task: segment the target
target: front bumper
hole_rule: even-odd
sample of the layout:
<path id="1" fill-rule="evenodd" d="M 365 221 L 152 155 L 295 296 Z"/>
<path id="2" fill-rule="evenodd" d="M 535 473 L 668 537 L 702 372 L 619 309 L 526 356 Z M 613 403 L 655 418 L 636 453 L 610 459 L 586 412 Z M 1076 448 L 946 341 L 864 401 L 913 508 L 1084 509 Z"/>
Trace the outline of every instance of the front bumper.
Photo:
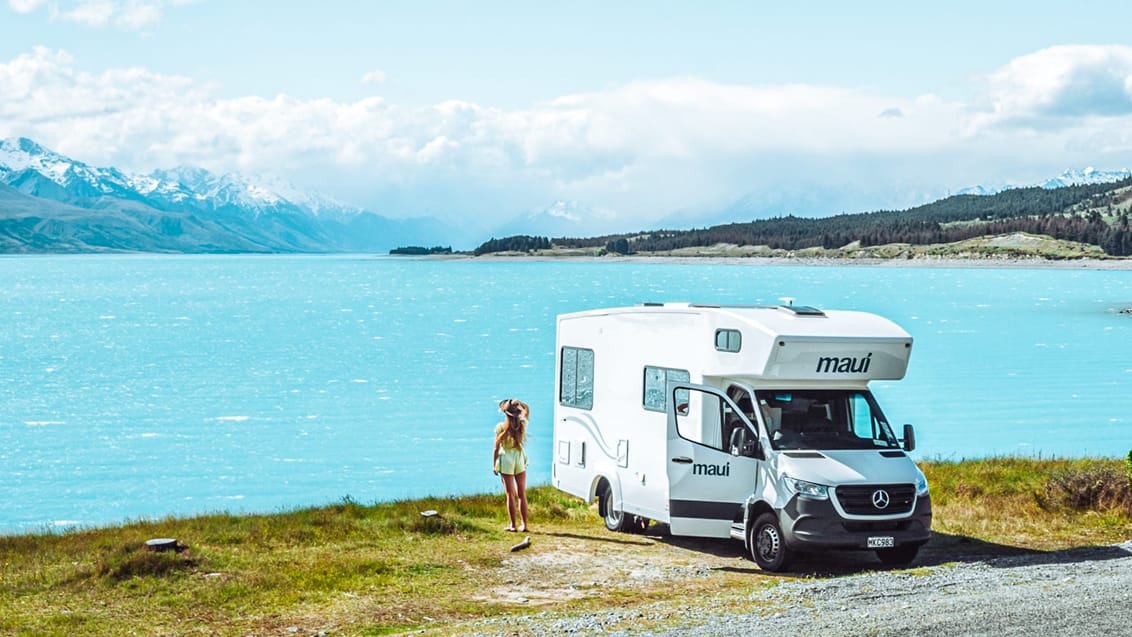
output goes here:
<path id="1" fill-rule="evenodd" d="M 778 513 L 779 521 L 786 543 L 790 548 L 799 550 L 820 549 L 854 549 L 873 550 L 867 545 L 870 537 L 893 537 L 895 547 L 922 545 L 930 539 L 932 514 L 930 496 L 918 497 L 911 515 L 897 520 L 851 520 L 843 518 L 837 513 L 830 500 L 812 500 L 796 496 Z"/>

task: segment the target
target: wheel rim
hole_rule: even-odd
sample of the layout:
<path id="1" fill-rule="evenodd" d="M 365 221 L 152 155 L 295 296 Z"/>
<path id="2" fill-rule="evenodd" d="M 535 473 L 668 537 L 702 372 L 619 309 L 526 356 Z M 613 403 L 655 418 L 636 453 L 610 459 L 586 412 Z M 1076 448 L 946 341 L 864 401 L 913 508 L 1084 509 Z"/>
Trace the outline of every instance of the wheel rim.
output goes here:
<path id="1" fill-rule="evenodd" d="M 605 516 L 607 525 L 611 527 L 618 527 L 622 524 L 623 513 L 614 509 L 611 503 L 606 505 L 606 516 Z"/>
<path id="2" fill-rule="evenodd" d="M 777 530 L 772 525 L 765 525 L 759 529 L 759 531 L 756 542 L 756 547 L 760 558 L 767 562 L 773 562 L 778 556 L 781 546 L 781 539 Z"/>
<path id="3" fill-rule="evenodd" d="M 623 521 L 623 512 L 614 509 L 613 503 L 612 490 L 608 488 L 604 493 L 604 509 L 605 513 L 604 517 L 607 528 L 612 529 L 620 529 Z"/>

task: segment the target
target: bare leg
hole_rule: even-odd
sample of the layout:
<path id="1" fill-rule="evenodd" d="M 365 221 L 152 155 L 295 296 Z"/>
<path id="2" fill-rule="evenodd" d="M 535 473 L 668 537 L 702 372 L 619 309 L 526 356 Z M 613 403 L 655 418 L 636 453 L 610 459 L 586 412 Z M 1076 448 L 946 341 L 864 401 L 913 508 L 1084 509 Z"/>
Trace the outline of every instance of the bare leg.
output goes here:
<path id="1" fill-rule="evenodd" d="M 528 505 L 525 486 L 526 482 L 526 473 L 525 471 L 514 476 L 515 480 L 520 513 L 522 524 L 521 530 L 525 532 L 529 530 L 528 525 Z"/>
<path id="2" fill-rule="evenodd" d="M 518 497 L 516 481 L 516 475 L 501 474 L 503 484 L 506 495 L 506 501 L 510 522 L 509 530 L 516 530 L 516 501 Z"/>

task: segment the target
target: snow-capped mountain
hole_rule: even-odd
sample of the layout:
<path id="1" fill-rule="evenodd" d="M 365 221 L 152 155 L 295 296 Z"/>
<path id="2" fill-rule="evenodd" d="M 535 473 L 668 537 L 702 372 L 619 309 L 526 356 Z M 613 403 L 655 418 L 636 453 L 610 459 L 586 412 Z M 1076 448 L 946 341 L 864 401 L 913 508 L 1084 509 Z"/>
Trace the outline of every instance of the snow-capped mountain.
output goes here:
<path id="1" fill-rule="evenodd" d="M 383 251 L 405 244 L 436 244 L 438 223 L 419 219 L 408 222 L 392 220 L 315 192 L 301 190 L 283 180 L 234 174 L 216 175 L 202 168 L 182 167 L 154 171 L 148 175 L 129 174 L 114 168 L 95 167 L 59 154 L 25 138 L 0 139 L 0 184 L 13 190 L 0 203 L 0 223 L 19 218 L 53 217 L 57 223 L 46 227 L 69 238 L 68 250 L 149 250 L 203 252 L 245 251 L 272 252 Z M 34 243 L 49 245 L 50 241 L 35 235 Z M 74 210 L 95 211 L 99 214 L 76 215 Z M 71 227 L 58 228 L 61 215 Z M 26 234 L 27 222 L 18 227 Z M 65 215 L 57 204 L 67 206 Z"/>
<path id="2" fill-rule="evenodd" d="M 26 138 L 0 140 L 0 180 L 28 195 L 53 199 L 67 203 L 74 203 L 110 196 L 132 199 L 136 194 L 128 176 L 113 168 L 96 168 L 60 155 Z"/>
<path id="3" fill-rule="evenodd" d="M 1092 167 L 1088 167 L 1082 170 L 1078 169 L 1068 169 L 1058 176 L 1037 183 L 1021 184 L 1012 184 L 1002 183 L 994 185 L 978 185 L 964 188 L 956 192 L 957 195 L 992 195 L 1013 188 L 1038 186 L 1047 189 L 1053 189 L 1071 186 L 1110 183 L 1132 177 L 1132 170 L 1127 169 L 1108 171 L 1098 170 Z"/>
<path id="4" fill-rule="evenodd" d="M 1052 189 L 1074 185 L 1081 185 L 1109 183 L 1132 177 L 1132 170 L 1127 169 L 1112 171 L 1103 171 L 1088 167 L 1083 170 L 1067 170 L 1057 177 L 1045 181 L 1040 184 L 1042 188 Z"/>
<path id="5" fill-rule="evenodd" d="M 299 189 L 286 180 L 273 177 L 249 177 L 235 172 L 218 176 L 201 168 L 183 166 L 171 169 L 159 169 L 143 177 L 136 178 L 138 189 L 152 197 L 164 199 L 171 203 L 208 202 L 214 207 L 229 206 L 260 212 L 290 207 L 320 218 L 344 221 L 367 212 L 362 208 L 342 202 L 321 193 Z"/>

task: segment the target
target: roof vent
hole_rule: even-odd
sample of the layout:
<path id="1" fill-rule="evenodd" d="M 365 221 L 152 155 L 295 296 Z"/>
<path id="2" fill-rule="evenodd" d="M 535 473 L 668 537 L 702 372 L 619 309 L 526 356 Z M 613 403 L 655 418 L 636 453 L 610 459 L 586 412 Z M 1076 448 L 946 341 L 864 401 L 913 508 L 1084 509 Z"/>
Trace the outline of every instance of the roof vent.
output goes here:
<path id="1" fill-rule="evenodd" d="M 822 317 L 826 316 L 822 310 L 811 306 L 795 306 L 791 304 L 787 305 L 779 306 L 779 309 L 796 316 L 805 316 Z"/>

